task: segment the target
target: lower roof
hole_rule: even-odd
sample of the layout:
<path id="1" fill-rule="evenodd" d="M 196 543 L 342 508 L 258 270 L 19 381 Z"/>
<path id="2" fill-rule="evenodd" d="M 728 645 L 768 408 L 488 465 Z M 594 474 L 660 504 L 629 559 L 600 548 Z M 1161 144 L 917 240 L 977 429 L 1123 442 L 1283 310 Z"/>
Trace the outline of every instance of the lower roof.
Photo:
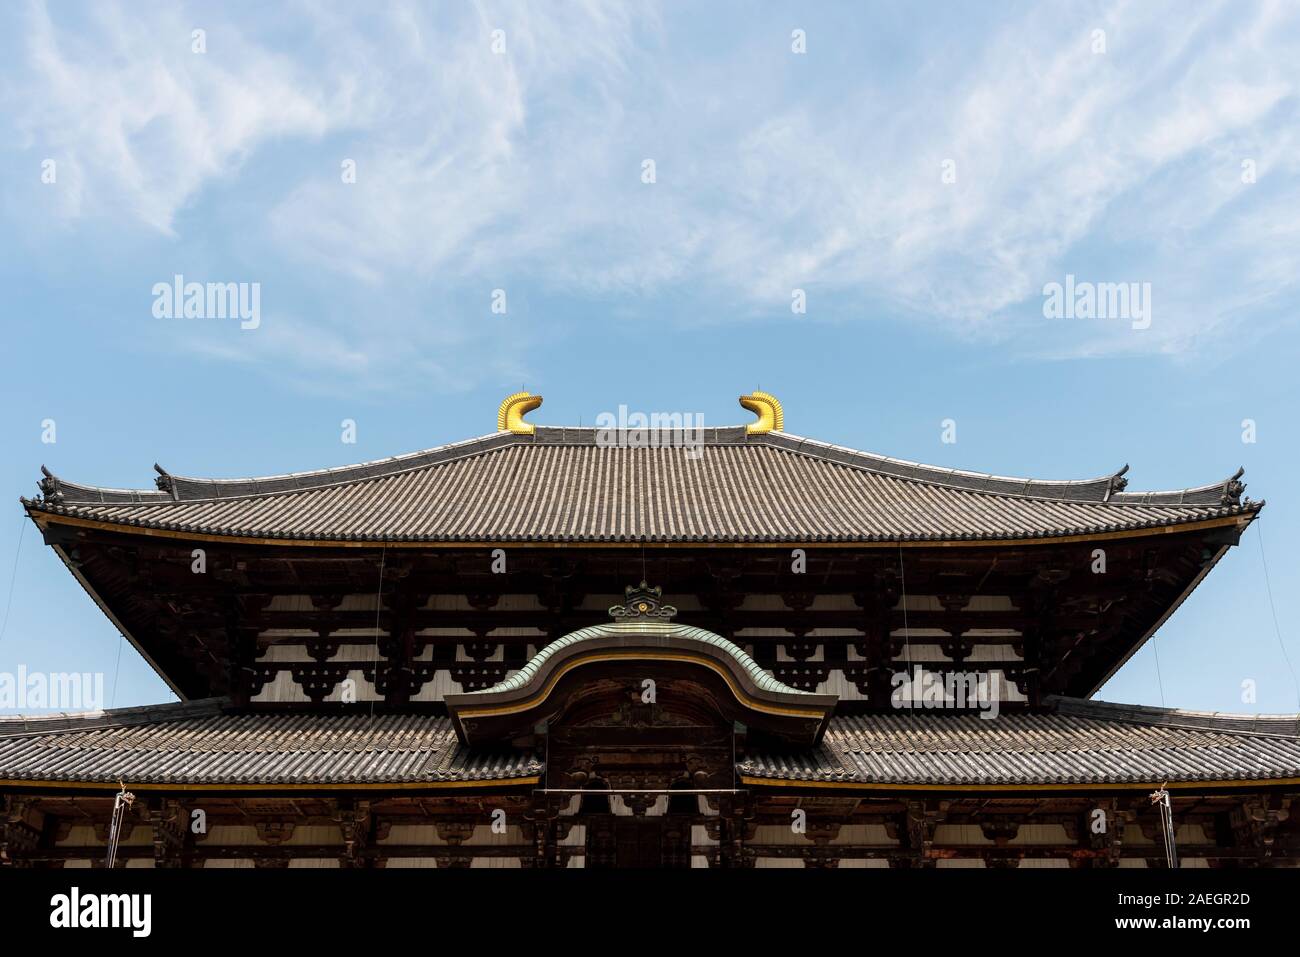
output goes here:
<path id="1" fill-rule="evenodd" d="M 1235 716 L 1054 698 L 1047 713 L 1006 713 L 995 719 L 926 711 L 832 718 L 821 745 L 812 748 L 748 755 L 736 766 L 742 780 L 750 785 L 839 786 L 882 789 L 918 787 L 962 789 L 1182 785 L 1300 781 L 1300 716 Z M 447 717 L 415 714 L 339 715 L 300 713 L 226 714 L 222 699 L 78 715 L 0 718 L 0 783 L 60 786 L 195 787 L 202 788 L 425 787 L 531 783 L 539 779 L 544 769 L 532 751 L 471 749 L 460 745 Z"/>
<path id="2" fill-rule="evenodd" d="M 841 784 L 868 787 L 921 787 L 990 788 L 1183 784 L 1300 780 L 1300 716 L 1245 716 L 1155 708 L 1055 697 L 1047 713 L 1006 713 L 990 720 L 971 714 L 910 711 L 834 718 L 819 747 L 798 752 L 756 754 L 739 763 L 741 779 L 759 783 Z"/>
<path id="3" fill-rule="evenodd" d="M 302 713 L 224 713 L 225 699 L 216 699 L 70 716 L 0 718 L 0 781 L 33 781 L 116 785 L 120 780 L 129 787 L 169 785 L 231 787 L 389 785 L 407 787 L 474 784 L 536 780 L 542 767 L 530 752 L 462 748 L 447 717 L 415 714 L 337 715 Z"/>

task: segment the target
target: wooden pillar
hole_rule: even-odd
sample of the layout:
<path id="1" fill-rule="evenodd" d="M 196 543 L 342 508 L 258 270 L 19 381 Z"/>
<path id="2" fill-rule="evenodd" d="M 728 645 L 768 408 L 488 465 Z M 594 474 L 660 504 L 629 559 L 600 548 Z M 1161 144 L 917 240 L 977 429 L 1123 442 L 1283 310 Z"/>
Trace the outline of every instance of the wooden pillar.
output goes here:
<path id="1" fill-rule="evenodd" d="M 178 802 L 163 797 L 151 796 L 147 798 L 144 815 L 152 831 L 155 868 L 181 868 L 186 866 L 187 849 L 191 846 L 188 816 L 184 807 Z"/>
<path id="2" fill-rule="evenodd" d="M 734 795 L 723 795 L 719 797 L 718 837 L 719 843 L 718 854 L 720 866 L 725 868 L 752 867 L 754 862 L 753 853 L 748 853 L 745 843 L 748 821 L 751 817 L 748 792 L 739 792 Z"/>
<path id="3" fill-rule="evenodd" d="M 371 824 L 370 806 L 368 801 L 351 798 L 342 798 L 337 802 L 334 819 L 340 831 L 344 844 L 343 850 L 339 857 L 340 867 L 346 868 L 366 866 L 365 850 L 369 843 Z"/>
<path id="4" fill-rule="evenodd" d="M 531 831 L 534 853 L 530 863 L 524 860 L 524 865 L 540 868 L 553 868 L 559 866 L 557 823 L 561 806 L 560 800 L 535 790 L 530 808 L 525 814 L 525 832 Z"/>

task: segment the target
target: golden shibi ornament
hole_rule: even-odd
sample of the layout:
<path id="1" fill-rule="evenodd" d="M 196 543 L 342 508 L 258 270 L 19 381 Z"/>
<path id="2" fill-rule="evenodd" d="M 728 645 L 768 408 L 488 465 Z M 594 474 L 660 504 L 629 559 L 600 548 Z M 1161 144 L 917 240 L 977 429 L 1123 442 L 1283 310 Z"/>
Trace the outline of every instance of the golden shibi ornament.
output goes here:
<path id="1" fill-rule="evenodd" d="M 770 393 L 756 391 L 750 394 L 739 396 L 741 406 L 758 415 L 758 420 L 745 428 L 748 434 L 761 434 L 773 431 L 780 432 L 784 430 L 784 415 L 781 403 Z"/>
<path id="2" fill-rule="evenodd" d="M 497 420 L 497 430 L 511 432 L 517 434 L 535 434 L 535 424 L 524 421 L 523 415 L 541 406 L 544 397 L 538 395 L 534 396 L 525 390 L 507 396 L 499 406 Z"/>

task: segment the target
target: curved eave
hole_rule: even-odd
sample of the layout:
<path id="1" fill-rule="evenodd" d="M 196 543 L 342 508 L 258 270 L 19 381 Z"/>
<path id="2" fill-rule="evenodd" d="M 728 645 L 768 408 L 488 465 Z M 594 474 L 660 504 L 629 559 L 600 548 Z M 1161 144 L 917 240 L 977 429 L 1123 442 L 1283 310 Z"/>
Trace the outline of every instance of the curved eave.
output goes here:
<path id="1" fill-rule="evenodd" d="M 1142 522 L 1112 522 L 1031 532 L 883 535 L 860 536 L 811 534 L 799 537 L 780 535 L 729 536 L 689 535 L 670 536 L 602 535 L 559 537 L 501 534 L 489 538 L 475 535 L 456 536 L 388 537 L 377 535 L 354 535 L 339 537 L 317 537 L 305 534 L 264 532 L 252 533 L 164 521 L 147 522 L 133 519 L 109 521 L 79 517 L 74 508 L 23 499 L 28 515 L 41 527 L 52 524 L 124 534 L 198 541 L 238 542 L 243 544 L 324 547 L 426 548 L 432 545 L 450 548 L 489 548 L 507 544 L 562 548 L 581 547 L 671 548 L 680 546 L 804 548 L 835 547 L 896 547 L 1040 545 L 1136 537 L 1249 524 L 1263 507 L 1264 501 L 1222 507 L 1209 519 L 1198 515 L 1161 517 Z"/>
<path id="2" fill-rule="evenodd" d="M 297 782 L 249 782 L 241 781 L 192 783 L 159 781 L 141 782 L 132 781 L 130 786 L 133 791 L 174 792 L 199 792 L 215 794 L 257 793 L 262 794 L 332 792 L 433 792 L 534 787 L 541 782 L 541 774 L 522 777 L 436 781 L 342 782 L 307 783 Z M 94 791 L 117 792 L 123 785 L 117 781 L 69 779 L 0 779 L 0 788 L 28 788 L 41 790 Z"/>
<path id="3" fill-rule="evenodd" d="M 1277 787 L 1294 787 L 1300 784 L 1300 777 L 1271 777 L 1194 780 L 1190 781 L 1142 780 L 1103 782 L 1064 782 L 1011 784 L 957 783 L 931 784 L 816 780 L 771 778 L 740 773 L 741 783 L 748 787 L 781 789 L 785 788 L 845 790 L 878 793 L 907 793 L 922 792 L 932 794 L 959 793 L 1002 793 L 1065 794 L 1078 791 L 1101 792 L 1115 792 L 1128 791 L 1149 793 L 1160 788 L 1201 792 L 1231 789 Z"/>

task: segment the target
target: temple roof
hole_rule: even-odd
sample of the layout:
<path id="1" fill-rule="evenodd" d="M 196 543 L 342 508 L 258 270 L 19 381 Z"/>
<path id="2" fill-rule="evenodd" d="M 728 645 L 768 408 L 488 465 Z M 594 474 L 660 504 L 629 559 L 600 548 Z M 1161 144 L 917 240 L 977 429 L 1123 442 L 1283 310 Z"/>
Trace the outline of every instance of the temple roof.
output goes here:
<path id="1" fill-rule="evenodd" d="M 224 699 L 214 699 L 78 715 L 0 718 L 0 781 L 38 781 L 144 785 L 267 786 L 328 787 L 378 784 L 417 787 L 535 779 L 542 768 L 530 752 L 462 748 L 448 718 L 426 715 L 224 714 Z"/>
<path id="2" fill-rule="evenodd" d="M 1291 781 L 1300 779 L 1300 716 L 1238 716 L 1054 698 L 1048 713 L 1006 713 L 993 720 L 938 711 L 833 717 L 821 745 L 782 753 L 750 754 L 737 764 L 742 780 L 753 786 L 789 784 L 876 787 L 1026 788 Z M 543 769 L 531 750 L 489 751 L 461 747 L 446 717 L 427 715 L 230 714 L 220 698 L 75 716 L 0 718 L 0 783 L 49 782 L 96 785 L 233 787 L 468 786 L 472 783 L 522 784 L 537 780 Z"/>
<path id="3" fill-rule="evenodd" d="M 502 431 L 472 440 L 350 467 L 237 480 L 185 478 L 158 468 L 158 490 L 120 490 L 77 484 L 46 473 L 42 498 L 23 501 L 32 517 L 45 521 L 73 520 L 175 533 L 311 542 L 610 543 L 627 542 L 778 543 L 1014 540 L 1120 532 L 1253 515 L 1263 505 L 1242 498 L 1241 471 L 1223 481 L 1177 491 L 1125 492 L 1127 469 L 1082 481 L 1046 481 L 1003 477 L 928 466 L 830 445 L 778 431 L 750 432 L 744 426 L 642 434 L 640 444 L 609 445 L 601 430 L 537 426 L 530 434 Z"/>
<path id="4" fill-rule="evenodd" d="M 737 766 L 742 779 L 753 784 L 792 782 L 845 784 L 878 787 L 899 786 L 1008 787 L 1023 786 L 1196 783 L 1300 779 L 1300 715 L 1270 716 L 1231 715 L 1109 703 L 1053 696 L 1049 713 L 1006 713 L 990 720 L 971 714 L 919 711 L 835 718 L 817 749 L 752 755 Z"/>

